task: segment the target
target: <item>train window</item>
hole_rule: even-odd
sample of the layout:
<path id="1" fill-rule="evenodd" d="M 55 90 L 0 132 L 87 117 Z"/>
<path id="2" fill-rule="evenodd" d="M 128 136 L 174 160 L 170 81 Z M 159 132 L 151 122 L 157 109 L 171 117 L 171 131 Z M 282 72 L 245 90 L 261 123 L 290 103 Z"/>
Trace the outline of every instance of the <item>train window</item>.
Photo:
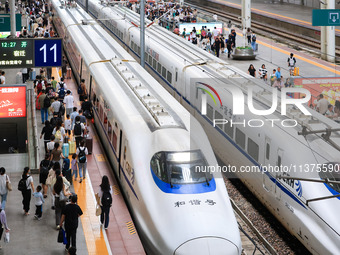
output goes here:
<path id="1" fill-rule="evenodd" d="M 277 166 L 281 166 L 282 165 L 282 161 L 281 156 L 278 156 Z"/>
<path id="2" fill-rule="evenodd" d="M 167 73 L 167 80 L 171 85 L 172 81 L 172 74 L 169 70 Z"/>
<path id="3" fill-rule="evenodd" d="M 240 129 L 236 128 L 236 134 L 235 139 L 236 143 L 244 149 L 245 147 L 245 135 Z"/>
<path id="4" fill-rule="evenodd" d="M 131 41 L 131 46 L 132 50 L 134 47 L 134 43 L 135 42 Z"/>
<path id="5" fill-rule="evenodd" d="M 224 127 L 225 132 L 229 137 L 233 139 L 234 133 L 234 131 L 233 126 L 229 123 L 231 122 L 229 122 L 225 124 Z"/>
<path id="6" fill-rule="evenodd" d="M 266 159 L 269 160 L 270 156 L 270 145 L 268 142 L 266 145 Z"/>
<path id="7" fill-rule="evenodd" d="M 257 161 L 258 161 L 259 153 L 259 148 L 258 144 L 255 143 L 252 139 L 248 138 L 247 150 L 250 156 L 256 160 Z"/>
<path id="8" fill-rule="evenodd" d="M 151 67 L 152 65 L 152 59 L 153 59 L 151 55 L 149 55 L 149 57 L 148 62 Z"/>
<path id="9" fill-rule="evenodd" d="M 176 83 L 178 79 L 178 72 L 176 70 L 175 79 Z"/>
<path id="10" fill-rule="evenodd" d="M 112 143 L 113 146 L 115 151 L 117 151 L 117 136 L 115 131 L 113 129 Z"/>
<path id="11" fill-rule="evenodd" d="M 328 179 L 331 181 L 340 181 L 340 163 L 336 162 L 331 162 L 333 163 L 326 163 L 321 165 L 321 171 L 319 171 L 319 176 L 323 179 Z M 336 183 L 327 183 L 327 185 L 331 187 L 333 189 L 338 192 L 340 192 L 340 184 Z"/>
<path id="12" fill-rule="evenodd" d="M 154 174 L 161 180 L 172 185 L 175 184 L 188 184 L 209 182 L 212 178 L 211 172 L 207 171 L 197 171 L 197 169 L 205 169 L 207 165 L 207 162 L 200 150 L 196 151 L 182 152 L 161 152 L 157 153 L 152 157 L 151 162 L 151 168 Z"/>
<path id="13" fill-rule="evenodd" d="M 137 49 L 138 50 L 137 52 L 140 56 L 141 53 L 140 46 L 138 46 Z"/>
<path id="14" fill-rule="evenodd" d="M 223 120 L 223 115 L 221 114 L 217 111 L 215 111 L 215 119 Z M 223 129 L 223 124 L 216 124 L 216 126 L 220 128 L 222 131 Z"/>
<path id="15" fill-rule="evenodd" d="M 157 63 L 156 59 L 153 59 L 153 66 L 152 64 L 154 70 L 155 69 L 157 68 Z"/>
<path id="16" fill-rule="evenodd" d="M 165 67 L 163 65 L 162 70 L 162 75 L 165 79 L 166 77 L 166 71 L 167 71 Z"/>
<path id="17" fill-rule="evenodd" d="M 213 117 L 214 110 L 212 106 L 208 104 L 207 105 L 207 117 L 211 120 L 213 120 L 214 116 Z"/>
<path id="18" fill-rule="evenodd" d="M 97 100 L 97 97 L 96 94 L 93 92 L 93 96 L 92 99 L 93 99 L 93 102 L 92 103 L 95 106 L 95 108 L 98 108 L 96 107 L 96 100 Z M 96 110 L 98 110 L 96 109 Z"/>
<path id="19" fill-rule="evenodd" d="M 103 122 L 105 131 L 108 132 L 107 126 L 108 118 L 107 120 L 107 115 L 108 114 L 104 113 L 104 121 Z"/>
<path id="20" fill-rule="evenodd" d="M 161 73 L 162 65 L 158 62 L 157 68 L 157 72 L 160 74 Z"/>

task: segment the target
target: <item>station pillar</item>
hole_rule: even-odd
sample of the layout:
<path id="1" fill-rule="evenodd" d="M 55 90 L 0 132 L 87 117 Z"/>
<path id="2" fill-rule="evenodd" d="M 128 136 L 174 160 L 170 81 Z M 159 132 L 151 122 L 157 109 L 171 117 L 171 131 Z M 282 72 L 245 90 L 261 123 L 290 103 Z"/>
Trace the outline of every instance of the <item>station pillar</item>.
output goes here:
<path id="1" fill-rule="evenodd" d="M 244 47 L 246 44 L 246 30 L 251 27 L 251 0 L 242 0 L 242 28 L 244 43 L 243 41 Z"/>
<path id="2" fill-rule="evenodd" d="M 333 26 L 321 26 L 321 54 L 321 58 L 330 62 L 334 62 L 335 60 L 335 27 Z M 322 3 L 320 3 L 320 9 L 335 9 L 335 0 L 326 0 L 326 4 Z"/>
<path id="3" fill-rule="evenodd" d="M 11 28 L 11 32 L 10 34 L 12 38 L 15 38 L 16 36 L 16 23 L 15 6 L 15 0 L 10 0 L 10 20 Z"/>

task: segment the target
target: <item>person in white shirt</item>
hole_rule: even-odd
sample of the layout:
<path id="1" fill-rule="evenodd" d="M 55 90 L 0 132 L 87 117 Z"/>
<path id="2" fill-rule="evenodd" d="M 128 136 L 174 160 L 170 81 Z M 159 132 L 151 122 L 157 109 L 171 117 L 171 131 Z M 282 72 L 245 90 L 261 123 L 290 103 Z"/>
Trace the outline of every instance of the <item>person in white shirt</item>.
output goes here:
<path id="1" fill-rule="evenodd" d="M 86 174 L 87 164 L 87 160 L 86 155 L 88 155 L 88 150 L 85 146 L 85 141 L 81 139 L 80 146 L 77 148 L 76 153 L 78 160 L 78 166 L 80 179 L 79 183 L 81 183 L 84 178 L 85 180 Z"/>
<path id="2" fill-rule="evenodd" d="M 66 120 L 64 122 L 66 135 L 67 133 L 69 137 L 71 134 L 72 126 L 72 122 L 70 118 L 70 115 L 68 114 L 67 113 Z"/>
<path id="3" fill-rule="evenodd" d="M 0 85 L 5 85 L 6 83 L 5 73 L 6 72 L 2 71 L 0 77 Z"/>
<path id="4" fill-rule="evenodd" d="M 216 40 L 217 36 L 218 38 L 219 32 L 216 28 L 215 26 L 213 30 L 212 33 L 213 31 L 214 40 Z"/>
<path id="5" fill-rule="evenodd" d="M 316 106 L 316 110 L 320 113 L 324 115 L 328 109 L 329 102 L 328 101 L 328 100 L 323 97 L 323 94 L 320 94 L 318 97 L 317 105 Z"/>
<path id="6" fill-rule="evenodd" d="M 72 112 L 72 111 L 74 104 L 74 99 L 72 95 L 71 96 L 71 91 L 69 90 L 67 90 L 66 96 L 63 101 L 65 105 L 66 111 L 66 115 L 70 115 Z"/>

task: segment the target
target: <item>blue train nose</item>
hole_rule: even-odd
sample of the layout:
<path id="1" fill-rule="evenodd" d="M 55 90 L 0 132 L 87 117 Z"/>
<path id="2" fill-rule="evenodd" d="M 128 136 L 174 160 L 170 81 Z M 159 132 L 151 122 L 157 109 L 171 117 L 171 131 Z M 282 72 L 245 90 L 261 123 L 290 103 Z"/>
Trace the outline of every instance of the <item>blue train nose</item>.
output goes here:
<path id="1" fill-rule="evenodd" d="M 226 239 L 214 237 L 201 237 L 203 238 L 198 238 L 190 240 L 186 242 L 181 245 L 175 250 L 174 255 L 188 255 L 193 254 L 198 255 L 202 254 L 206 255 L 210 254 L 211 255 L 239 255 L 240 253 L 237 246 L 233 243 Z"/>

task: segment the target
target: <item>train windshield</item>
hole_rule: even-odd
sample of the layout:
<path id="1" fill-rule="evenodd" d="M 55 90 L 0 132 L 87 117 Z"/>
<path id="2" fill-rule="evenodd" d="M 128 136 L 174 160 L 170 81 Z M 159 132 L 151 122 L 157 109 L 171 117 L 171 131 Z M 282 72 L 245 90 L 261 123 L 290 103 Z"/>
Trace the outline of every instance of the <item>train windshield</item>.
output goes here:
<path id="1" fill-rule="evenodd" d="M 339 182 L 339 183 L 327 183 L 332 189 L 340 193 L 340 168 L 340 163 L 336 162 L 333 162 L 325 164 L 327 167 L 320 170 L 319 174 L 322 179 L 328 179 L 331 181 L 335 181 Z"/>
<path id="2" fill-rule="evenodd" d="M 152 170 L 158 178 L 167 183 L 171 184 L 188 184 L 208 182 L 213 178 L 211 172 L 199 171 L 203 169 L 208 169 L 208 164 L 201 151 L 197 150 L 198 151 L 180 152 L 160 152 L 155 154 L 151 160 L 151 166 Z"/>

